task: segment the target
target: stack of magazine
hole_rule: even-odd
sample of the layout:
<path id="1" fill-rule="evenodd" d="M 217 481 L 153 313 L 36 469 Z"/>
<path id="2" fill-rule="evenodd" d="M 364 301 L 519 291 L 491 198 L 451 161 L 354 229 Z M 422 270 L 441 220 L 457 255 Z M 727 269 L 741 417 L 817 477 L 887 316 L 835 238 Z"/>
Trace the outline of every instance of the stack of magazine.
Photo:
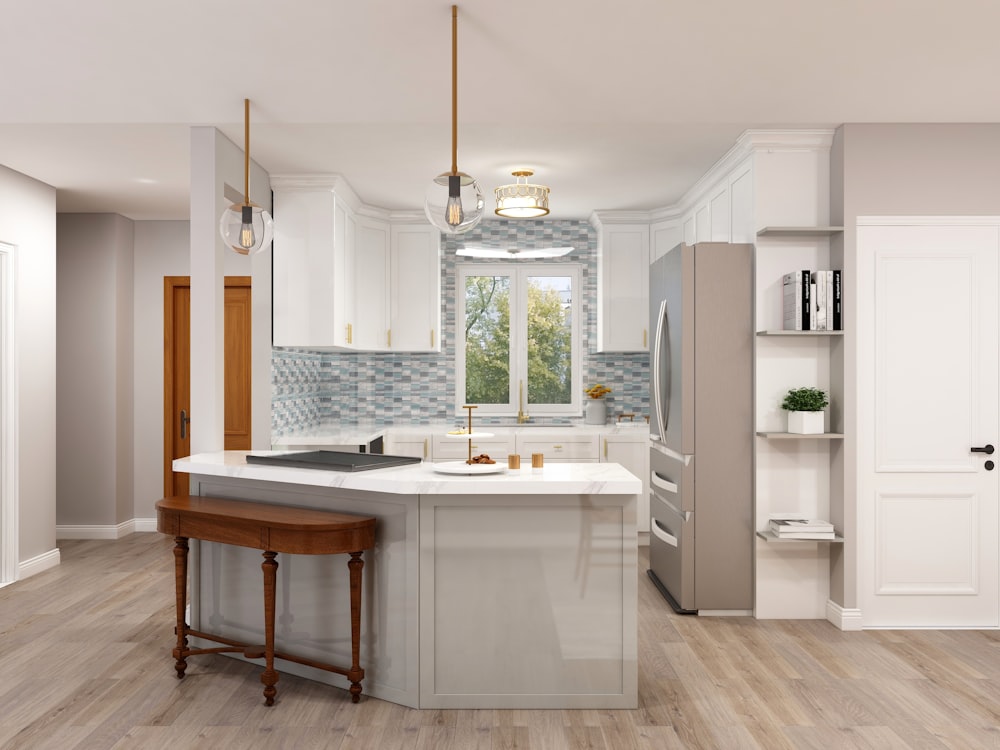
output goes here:
<path id="1" fill-rule="evenodd" d="M 803 270 L 785 274 L 782 279 L 783 303 L 783 329 L 804 331 L 815 330 L 843 330 L 841 270 Z"/>
<path id="2" fill-rule="evenodd" d="M 829 521 L 795 518 L 771 518 L 768 528 L 778 539 L 835 540 L 834 526 Z"/>

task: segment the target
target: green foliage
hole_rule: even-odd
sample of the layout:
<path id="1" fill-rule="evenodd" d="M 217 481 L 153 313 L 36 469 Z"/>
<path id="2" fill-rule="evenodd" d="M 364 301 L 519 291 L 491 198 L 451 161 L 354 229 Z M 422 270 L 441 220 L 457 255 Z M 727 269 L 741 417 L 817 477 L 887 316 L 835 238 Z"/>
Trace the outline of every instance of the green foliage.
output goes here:
<path id="1" fill-rule="evenodd" d="M 510 299 L 509 279 L 505 277 L 469 276 L 466 285 L 466 389 L 465 400 L 469 403 L 509 403 Z M 558 291 L 531 284 L 527 287 L 528 319 L 528 368 L 527 403 L 571 403 L 571 335 L 568 310 L 564 309 Z"/>
<path id="2" fill-rule="evenodd" d="M 822 411 L 829 403 L 826 392 L 817 388 L 805 387 L 804 388 L 792 389 L 787 393 L 782 404 L 783 409 L 791 411 Z"/>

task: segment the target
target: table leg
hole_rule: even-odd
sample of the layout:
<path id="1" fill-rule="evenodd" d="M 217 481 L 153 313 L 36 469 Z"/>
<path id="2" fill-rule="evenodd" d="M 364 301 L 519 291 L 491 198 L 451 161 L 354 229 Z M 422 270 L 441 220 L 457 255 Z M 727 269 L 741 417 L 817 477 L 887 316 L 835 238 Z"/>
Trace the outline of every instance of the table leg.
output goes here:
<path id="1" fill-rule="evenodd" d="M 274 635 L 276 584 L 276 575 L 278 564 L 275 559 L 277 553 L 270 551 L 265 551 L 262 566 L 264 579 L 265 631 L 265 669 L 261 676 L 261 680 L 265 687 L 263 693 L 265 697 L 267 706 L 273 705 L 277 691 L 275 686 L 280 676 L 274 668 Z"/>
<path id="2" fill-rule="evenodd" d="M 362 689 L 361 682 L 364 676 L 364 671 L 360 666 L 360 628 L 362 584 L 362 571 L 364 563 L 361 558 L 362 552 L 358 551 L 349 553 L 351 558 L 348 562 L 350 581 L 351 628 L 352 648 L 352 666 L 346 677 L 351 681 L 350 694 L 353 703 L 358 703 Z"/>
<path id="3" fill-rule="evenodd" d="M 174 549 L 175 569 L 176 624 L 175 631 L 177 642 L 172 654 L 175 659 L 175 668 L 178 679 L 183 678 L 186 670 L 186 657 L 188 652 L 187 629 L 185 616 L 187 595 L 186 589 L 187 579 L 188 539 L 177 535 Z"/>

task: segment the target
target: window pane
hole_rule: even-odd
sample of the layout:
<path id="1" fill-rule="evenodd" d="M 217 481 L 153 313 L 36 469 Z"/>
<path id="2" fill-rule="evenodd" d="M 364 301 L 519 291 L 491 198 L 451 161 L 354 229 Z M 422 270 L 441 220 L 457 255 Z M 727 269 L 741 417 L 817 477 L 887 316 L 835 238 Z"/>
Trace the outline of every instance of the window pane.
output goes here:
<path id="1" fill-rule="evenodd" d="M 571 388 L 572 380 L 572 331 L 571 324 L 572 278 L 568 276 L 529 276 L 527 293 L 528 331 L 528 404 L 569 404 L 572 400 Z"/>
<path id="2" fill-rule="evenodd" d="M 472 404 L 507 404 L 510 400 L 509 388 L 510 378 L 510 278 L 506 276 L 467 276 L 465 286 L 466 402 Z"/>

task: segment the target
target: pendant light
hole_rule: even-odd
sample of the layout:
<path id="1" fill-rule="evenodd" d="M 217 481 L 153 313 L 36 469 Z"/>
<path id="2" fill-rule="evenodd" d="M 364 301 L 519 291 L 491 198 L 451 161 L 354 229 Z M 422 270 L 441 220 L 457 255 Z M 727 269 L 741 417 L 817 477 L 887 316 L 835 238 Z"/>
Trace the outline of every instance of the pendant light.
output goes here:
<path id="1" fill-rule="evenodd" d="M 257 204 L 251 202 L 249 196 L 249 167 L 250 163 L 249 140 L 249 99 L 244 99 L 245 138 L 244 159 L 245 174 L 244 185 L 244 202 L 240 204 L 232 204 L 222 214 L 219 225 L 221 237 L 234 251 L 242 255 L 249 255 L 258 252 L 270 243 L 273 235 L 273 220 L 269 213 Z"/>
<path id="2" fill-rule="evenodd" d="M 451 170 L 434 178 L 425 195 L 425 213 L 429 221 L 443 232 L 450 234 L 459 234 L 469 231 L 479 223 L 483 214 L 484 200 L 477 181 L 469 175 L 458 171 L 457 164 L 457 6 L 452 5 L 452 159 Z"/>
<path id="3" fill-rule="evenodd" d="M 527 179 L 533 175 L 533 170 L 519 170 L 512 173 L 515 178 L 515 184 L 504 185 L 495 189 L 496 203 L 495 213 L 500 216 L 511 218 L 535 218 L 547 215 L 549 211 L 548 204 L 549 190 L 547 186 L 528 183 Z"/>

